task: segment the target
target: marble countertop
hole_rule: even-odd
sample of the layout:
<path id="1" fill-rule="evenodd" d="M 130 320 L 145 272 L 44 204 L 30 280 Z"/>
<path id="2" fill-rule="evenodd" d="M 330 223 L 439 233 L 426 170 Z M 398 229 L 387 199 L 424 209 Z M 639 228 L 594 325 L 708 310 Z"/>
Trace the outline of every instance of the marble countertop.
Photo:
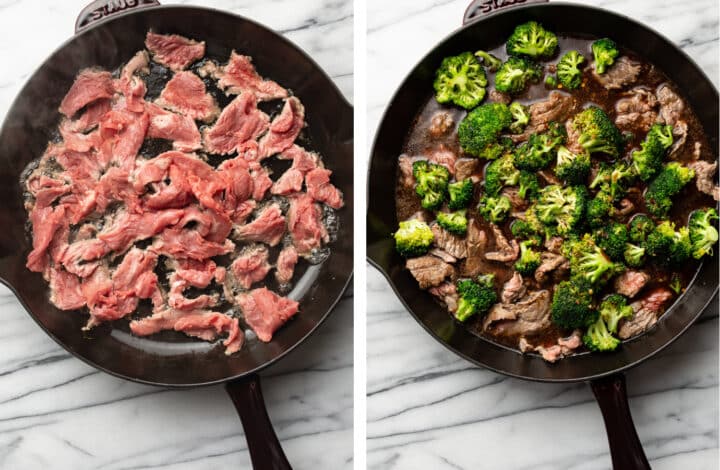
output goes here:
<path id="1" fill-rule="evenodd" d="M 431 469 L 436 470 L 479 469 L 587 470 L 611 468 L 602 416 L 586 384 L 556 385 L 524 382 L 474 367 L 437 343 L 408 315 L 382 276 L 373 267 L 368 267 L 367 318 L 368 467 L 377 470 Z M 718 465 L 718 313 L 716 304 L 681 338 L 661 354 L 626 374 L 634 420 L 653 469 L 716 469 Z M 384 107 L 407 72 L 433 45 L 459 26 L 468 0 L 403 0 L 392 2 L 370 0 L 368 14 L 368 136 L 371 143 Z M 658 29 L 679 45 L 702 66 L 712 80 L 718 85 L 718 1 L 677 2 L 666 0 L 595 0 L 583 2 L 620 12 Z"/>
<path id="2" fill-rule="evenodd" d="M 0 314 L 3 320 L 0 348 L 0 469 L 137 469 L 251 468 L 241 423 L 222 386 L 183 391 L 174 391 L 135 384 L 101 373 L 74 358 L 54 343 L 29 317 L 8 289 L 0 286 Z M 263 387 L 269 413 L 291 463 L 298 469 L 351 469 L 353 448 L 352 293 L 348 293 L 327 322 L 308 341 L 282 361 L 263 372 Z M 209 0 L 191 2 L 163 0 L 165 4 L 178 3 L 199 4 L 242 14 L 280 31 L 315 58 L 350 100 L 352 96 L 352 0 L 282 0 L 270 2 L 258 0 Z M 5 60 L 0 72 L 0 118 L 4 116 L 24 81 L 60 43 L 71 35 L 77 13 L 90 0 L 0 0 L 0 56 Z"/>

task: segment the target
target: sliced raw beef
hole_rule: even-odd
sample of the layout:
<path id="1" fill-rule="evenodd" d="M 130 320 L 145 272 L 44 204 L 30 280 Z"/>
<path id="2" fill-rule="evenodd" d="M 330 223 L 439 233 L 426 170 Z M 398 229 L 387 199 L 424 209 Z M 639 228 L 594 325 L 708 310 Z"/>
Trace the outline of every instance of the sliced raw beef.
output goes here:
<path id="1" fill-rule="evenodd" d="M 85 133 L 94 128 L 98 125 L 102 118 L 111 108 L 111 99 L 101 99 L 87 105 L 84 112 L 75 120 L 69 121 L 64 125 L 61 124 L 61 133 L 63 130 L 77 133 L 75 134 Z"/>
<path id="2" fill-rule="evenodd" d="M 49 271 L 49 280 L 51 292 L 50 297 L 50 301 L 58 308 L 62 310 L 72 310 L 82 308 L 85 304 L 85 299 L 80 288 L 80 279 L 73 274 L 61 269 L 51 268 Z"/>
<path id="3" fill-rule="evenodd" d="M 105 114 L 100 123 L 100 135 L 103 141 L 103 152 L 107 160 L 119 167 L 131 171 L 134 167 L 135 159 L 145 138 L 149 124 L 149 116 L 144 113 L 140 115 L 126 110 L 118 110 L 114 109 Z"/>
<path id="4" fill-rule="evenodd" d="M 275 195 L 288 195 L 302 191 L 304 176 L 302 172 L 294 168 L 289 168 L 272 186 L 271 193 Z"/>
<path id="5" fill-rule="evenodd" d="M 234 234 L 239 240 L 248 241 L 261 242 L 273 246 L 277 245 L 280 241 L 285 232 L 286 227 L 286 223 L 279 205 L 277 204 L 271 204 L 263 209 L 259 215 L 251 222 L 235 228 Z"/>
<path id="6" fill-rule="evenodd" d="M 248 209 L 246 203 L 253 195 L 254 184 L 253 179 L 250 173 L 248 164 L 242 157 L 236 157 L 238 158 L 226 160 L 218 167 L 217 171 L 221 178 L 225 181 L 224 206 L 225 210 L 229 213 L 230 218 L 234 220 L 239 217 L 246 218 L 253 209 L 253 208 Z"/>
<path id="7" fill-rule="evenodd" d="M 99 100 L 113 97 L 114 93 L 114 89 L 112 75 L 106 71 L 100 71 L 89 69 L 85 69 L 80 72 L 72 86 L 60 104 L 59 111 L 67 117 L 72 117 L 81 109 L 89 104 Z"/>
<path id="8" fill-rule="evenodd" d="M 147 48 L 153 55 L 155 61 L 175 71 L 183 70 L 196 61 L 202 58 L 205 54 L 205 42 L 199 42 L 174 34 L 170 35 L 166 35 L 148 32 L 146 36 L 145 44 Z"/>
<path id="9" fill-rule="evenodd" d="M 166 85 L 156 102 L 156 104 L 165 108 L 185 115 L 197 120 L 208 122 L 212 121 L 221 112 L 217 104 L 214 99 L 206 90 L 205 84 L 198 76 L 193 73 L 188 71 L 183 71 L 176 74 Z"/>
<path id="10" fill-rule="evenodd" d="M 203 132 L 204 147 L 207 152 L 218 154 L 229 154 L 240 150 L 246 142 L 254 140 L 268 129 L 269 117 L 257 108 L 257 99 L 252 93 L 246 93 L 234 99 L 228 106 L 224 108 L 217 121 L 214 125 Z"/>
<path id="11" fill-rule="evenodd" d="M 280 284 L 286 284 L 291 281 L 294 273 L 294 269 L 298 261 L 298 254 L 296 250 L 293 246 L 287 246 L 279 253 L 276 264 L 276 270 L 275 277 Z"/>
<path id="12" fill-rule="evenodd" d="M 180 209 L 171 209 L 157 212 L 146 212 L 142 214 L 132 213 L 125 211 L 120 211 L 116 216 L 112 224 L 98 234 L 98 239 L 104 242 L 108 246 L 108 251 L 116 251 L 121 252 L 125 250 L 136 241 L 149 238 L 161 232 L 164 228 L 178 223 L 184 215 L 184 211 Z"/>
<path id="13" fill-rule="evenodd" d="M 191 117 L 167 111 L 156 105 L 152 104 L 148 104 L 148 111 L 150 115 L 150 119 L 147 137 L 169 140 L 173 142 L 173 148 L 180 151 L 186 152 L 190 152 L 201 148 L 201 142 L 200 133 L 195 122 Z"/>
<path id="14" fill-rule="evenodd" d="M 252 178 L 254 183 L 254 187 L 252 196 L 254 200 L 259 201 L 263 200 L 268 190 L 272 187 L 273 183 L 267 171 L 264 167 L 256 167 L 255 169 L 251 170 L 250 174 Z"/>
<path id="15" fill-rule="evenodd" d="M 270 125 L 268 133 L 262 137 L 259 143 L 259 155 L 261 159 L 265 158 L 284 151 L 292 146 L 295 140 L 304 126 L 305 113 L 304 108 L 300 100 L 295 97 L 290 97 L 286 101 L 281 113 L 274 119 Z"/>
<path id="16" fill-rule="evenodd" d="M 330 183 L 330 179 L 331 171 L 323 168 L 318 168 L 306 173 L 305 180 L 307 187 L 307 192 L 315 201 L 323 203 L 334 209 L 339 209 L 344 206 L 342 194 L 335 186 Z"/>
<path id="17" fill-rule="evenodd" d="M 172 265 L 176 270 L 169 276 L 170 290 L 168 296 L 168 303 L 172 308 L 182 310 L 193 310 L 211 307 L 216 305 L 218 301 L 218 294 L 209 295 L 205 294 L 200 295 L 191 299 L 183 295 L 184 290 L 190 287 L 205 288 L 209 285 L 218 273 L 218 269 L 215 263 L 211 260 L 200 261 L 183 259 L 173 262 Z"/>
<path id="18" fill-rule="evenodd" d="M 218 81 L 218 86 L 228 94 L 238 94 L 249 93 L 253 94 L 261 101 L 283 98 L 288 96 L 287 91 L 275 82 L 270 80 L 263 79 L 256 71 L 252 63 L 252 58 L 248 56 L 240 55 L 232 51 L 228 64 L 218 69 L 214 70 L 214 74 Z"/>
<path id="19" fill-rule="evenodd" d="M 63 205 L 59 205 L 55 207 L 35 207 L 30 216 L 30 220 L 32 224 L 33 240 L 33 250 L 28 254 L 26 266 L 30 270 L 36 272 L 43 272 L 47 264 L 47 250 L 57 230 L 67 223 L 65 219 L 65 209 Z"/>
<path id="20" fill-rule="evenodd" d="M 278 159 L 285 160 L 292 160 L 293 162 L 291 168 L 300 171 L 303 175 L 317 168 L 318 168 L 320 160 L 319 155 L 313 152 L 309 152 L 305 149 L 297 145 L 292 145 L 292 146 L 282 152 L 283 153 L 278 154 Z"/>
<path id="21" fill-rule="evenodd" d="M 291 234 L 294 245 L 300 255 L 308 255 L 312 250 L 321 246 L 323 241 L 328 242 L 327 232 L 322 222 L 322 213 L 320 208 L 308 194 L 301 194 L 291 198 L 290 203 L 290 208 L 288 214 L 288 229 Z"/>
<path id="22" fill-rule="evenodd" d="M 143 80 L 136 76 L 136 74 L 149 74 L 149 57 L 146 51 L 140 51 L 130 60 L 122 70 L 117 85 L 117 90 L 125 97 L 125 107 L 129 110 L 138 113 L 143 112 L 145 104 L 144 97 L 146 93 L 147 89 Z"/>
<path id="23" fill-rule="evenodd" d="M 185 257 L 196 260 L 204 260 L 215 256 L 222 255 L 232 252 L 234 248 L 234 244 L 229 240 L 222 242 L 214 242 L 202 237 L 197 231 L 192 229 L 172 228 L 168 228 L 157 236 L 151 247 L 152 250 L 160 254 L 177 258 L 181 257 Z"/>
<path id="24" fill-rule="evenodd" d="M 255 332 L 260 340 L 264 342 L 270 342 L 275 331 L 297 313 L 299 305 L 296 301 L 282 297 L 263 287 L 264 288 L 255 289 L 246 294 L 240 294 L 235 298 L 242 311 L 245 321 Z"/>
<path id="25" fill-rule="evenodd" d="M 267 248 L 261 245 L 257 245 L 246 249 L 234 260 L 230 267 L 230 269 L 239 285 L 244 289 L 249 289 L 254 283 L 262 281 L 267 275 L 271 268 L 268 262 L 269 253 Z"/>

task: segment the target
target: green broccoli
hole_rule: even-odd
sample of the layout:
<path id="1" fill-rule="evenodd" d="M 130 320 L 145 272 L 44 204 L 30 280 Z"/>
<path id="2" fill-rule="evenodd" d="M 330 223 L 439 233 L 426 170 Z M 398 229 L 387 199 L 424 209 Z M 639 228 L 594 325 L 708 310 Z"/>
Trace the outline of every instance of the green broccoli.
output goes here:
<path id="1" fill-rule="evenodd" d="M 624 253 L 624 258 L 625 262 L 628 266 L 635 267 L 640 267 L 644 264 L 645 258 L 645 248 L 631 243 L 626 243 Z"/>
<path id="2" fill-rule="evenodd" d="M 422 198 L 421 204 L 423 208 L 430 210 L 435 210 L 443 203 L 446 197 L 449 177 L 449 170 L 444 166 L 421 160 L 413 163 L 413 174 L 417 182 L 416 187 L 416 194 Z"/>
<path id="3" fill-rule="evenodd" d="M 527 107 L 518 102 L 512 102 L 509 107 L 513 120 L 512 124 L 510 126 L 510 131 L 516 134 L 521 134 L 529 122 L 530 116 Z"/>
<path id="4" fill-rule="evenodd" d="M 623 318 L 628 318 L 632 317 L 634 313 L 632 308 L 627 303 L 627 298 L 619 294 L 611 294 L 602 301 L 599 308 L 600 316 L 605 322 L 610 333 L 616 333 L 619 321 Z"/>
<path id="5" fill-rule="evenodd" d="M 471 202 L 473 197 L 473 184 L 472 179 L 468 178 L 464 180 L 448 184 L 448 196 L 449 194 L 448 207 L 451 210 L 457 210 L 467 208 Z"/>
<path id="6" fill-rule="evenodd" d="M 520 174 L 519 183 L 518 194 L 522 199 L 535 198 L 540 191 L 540 187 L 538 179 L 535 173 L 533 173 L 526 171 L 521 171 Z"/>
<path id="7" fill-rule="evenodd" d="M 554 89 L 558 87 L 558 82 L 557 78 L 553 75 L 547 75 L 545 78 L 544 83 L 547 88 Z"/>
<path id="8" fill-rule="evenodd" d="M 714 246 L 718 243 L 718 231 L 715 227 L 713 221 L 718 219 L 717 211 L 713 208 L 708 208 L 695 211 L 690 215 L 689 226 L 690 240 L 692 244 L 692 254 L 694 258 L 699 259 L 706 255 L 712 255 Z"/>
<path id="9" fill-rule="evenodd" d="M 475 51 L 475 55 L 482 64 L 491 72 L 495 72 L 499 68 L 502 63 L 500 59 L 493 55 L 485 51 L 481 50 L 476 52 Z"/>
<path id="10" fill-rule="evenodd" d="M 557 65 L 557 75 L 559 80 L 563 87 L 572 90 L 576 89 L 581 85 L 582 79 L 582 71 L 581 66 L 585 61 L 585 57 L 575 50 L 571 50 L 564 54 Z"/>
<path id="11" fill-rule="evenodd" d="M 615 209 L 612 197 L 607 193 L 599 191 L 593 199 L 588 202 L 586 212 L 586 217 L 588 224 L 591 228 L 596 228 L 605 225 L 608 221 L 615 213 Z"/>
<path id="12" fill-rule="evenodd" d="M 515 269 L 524 276 L 532 276 L 536 269 L 540 266 L 541 260 L 541 255 L 530 247 L 535 244 L 535 240 L 527 240 L 520 243 L 520 254 L 519 258 L 515 264 Z"/>
<path id="13" fill-rule="evenodd" d="M 436 100 L 440 103 L 453 103 L 466 109 L 471 109 L 477 106 L 483 99 L 486 93 L 487 79 L 484 69 L 470 52 L 464 52 L 458 55 L 444 58 L 439 68 L 436 72 L 436 77 L 434 83 L 434 88 L 436 92 Z"/>
<path id="14" fill-rule="evenodd" d="M 459 125 L 458 130 L 458 140 L 463 151 L 471 155 L 477 156 L 488 155 L 488 149 L 497 145 L 499 136 L 502 131 L 510 126 L 512 120 L 512 116 L 507 106 L 501 103 L 491 103 L 482 105 L 469 112 Z"/>
<path id="15" fill-rule="evenodd" d="M 538 65 L 527 59 L 516 57 L 509 57 L 500 67 L 495 76 L 495 87 L 498 91 L 514 95 L 523 92 L 529 83 L 536 83 L 541 77 L 541 69 Z"/>
<path id="16" fill-rule="evenodd" d="M 607 193 L 614 202 L 625 195 L 628 189 L 634 181 L 636 176 L 633 167 L 622 161 L 618 161 L 613 165 L 602 164 L 600 169 L 595 178 L 590 184 L 590 188 L 599 188 L 601 192 Z"/>
<path id="17" fill-rule="evenodd" d="M 485 193 L 492 196 L 497 196 L 504 186 L 513 186 L 518 184 L 520 176 L 520 172 L 514 167 L 512 155 L 506 154 L 491 163 L 486 167 L 484 185 Z"/>
<path id="18" fill-rule="evenodd" d="M 647 253 L 659 264 L 674 267 L 678 267 L 692 255 L 692 245 L 688 228 L 682 227 L 676 231 L 674 222 L 668 221 L 663 221 L 648 235 L 645 248 Z"/>
<path id="19" fill-rule="evenodd" d="M 462 209 L 455 212 L 449 213 L 441 212 L 437 213 L 436 220 L 441 227 L 450 232 L 457 235 L 465 235 L 467 231 L 468 221 L 466 217 L 466 210 Z"/>
<path id="20" fill-rule="evenodd" d="M 603 38 L 592 43 L 591 48 L 593 53 L 595 64 L 595 69 L 598 74 L 603 74 L 608 67 L 612 65 L 619 54 L 619 51 L 615 42 L 608 38 Z"/>
<path id="21" fill-rule="evenodd" d="M 677 162 L 671 162 L 663 167 L 659 174 L 652 181 L 649 185 L 644 195 L 647 208 L 651 215 L 658 217 L 664 217 L 669 211 L 672 206 L 672 197 L 679 193 L 682 188 L 695 176 L 694 170 L 684 166 Z"/>
<path id="22" fill-rule="evenodd" d="M 580 279 L 594 285 L 602 285 L 612 277 L 623 269 L 622 264 L 612 262 L 608 257 L 595 243 L 589 234 L 585 234 L 581 239 L 574 241 L 567 241 L 563 246 L 564 251 L 570 262 L 570 268 L 572 277 L 576 279 Z"/>
<path id="23" fill-rule="evenodd" d="M 649 216 L 643 214 L 635 215 L 630 222 L 629 231 L 629 240 L 634 243 L 642 244 L 644 245 L 649 234 L 653 232 L 655 228 L 655 224 Z"/>
<path id="24" fill-rule="evenodd" d="M 551 121 L 547 132 L 540 134 L 532 134 L 529 139 L 517 148 L 514 154 L 514 163 L 516 168 L 527 171 L 535 172 L 545 167 L 555 158 L 557 150 L 565 141 L 566 137 L 565 128 L 557 123 Z"/>
<path id="25" fill-rule="evenodd" d="M 662 169 L 662 165 L 667 149 L 673 144 L 672 126 L 666 125 L 654 124 L 641 144 L 641 149 L 632 152 L 633 166 L 636 173 L 642 181 L 649 181 Z"/>
<path id="26" fill-rule="evenodd" d="M 578 155 L 573 153 L 564 146 L 560 146 L 557 151 L 557 162 L 555 168 L 555 172 L 556 176 L 567 184 L 574 185 L 585 184 L 591 169 L 591 163 L 589 154 L 584 152 Z"/>
<path id="27" fill-rule="evenodd" d="M 416 219 L 399 222 L 399 228 L 394 234 L 396 249 L 401 256 L 408 257 L 420 256 L 428 252 L 434 240 L 433 234 L 430 228 L 426 223 Z"/>
<path id="28" fill-rule="evenodd" d="M 680 227 L 675 233 L 672 246 L 671 246 L 669 258 L 670 264 L 674 266 L 680 266 L 692 256 L 693 250 L 693 246 L 690 237 L 690 233 L 688 227 Z"/>
<path id="29" fill-rule="evenodd" d="M 477 282 L 467 279 L 458 280 L 456 284 L 456 289 L 459 296 L 457 311 L 455 313 L 455 318 L 462 322 L 466 321 L 468 318 L 476 314 L 484 315 L 497 301 L 497 294 L 494 289 L 493 284 L 493 275 L 479 277 Z"/>
<path id="30" fill-rule="evenodd" d="M 599 312 L 593 308 L 593 289 L 586 283 L 575 281 L 562 281 L 556 286 L 551 306 L 551 319 L 552 323 L 566 329 L 583 328 L 595 322 L 599 316 Z"/>
<path id="31" fill-rule="evenodd" d="M 581 226 L 584 215 L 587 198 L 587 193 L 584 187 L 580 186 L 568 187 L 563 187 L 556 185 L 550 185 L 541 189 L 538 200 L 533 209 L 538 218 L 546 227 L 551 226 L 556 227 L 558 235 L 566 235 L 574 232 Z"/>
<path id="32" fill-rule="evenodd" d="M 535 228 L 532 224 L 525 220 L 517 219 L 512 222 L 510 229 L 513 236 L 517 239 L 525 240 L 529 240 L 533 242 L 532 244 L 536 246 L 541 244 L 540 234 Z"/>
<path id="33" fill-rule="evenodd" d="M 604 321 L 601 316 L 591 325 L 588 328 L 583 336 L 583 342 L 588 349 L 595 352 L 606 352 L 615 350 L 620 344 L 620 340 L 613 336 L 608 329 Z"/>
<path id="34" fill-rule="evenodd" d="M 554 55 L 558 46 L 558 40 L 555 34 L 544 29 L 542 25 L 534 21 L 531 21 L 517 26 L 507 41 L 506 45 L 507 53 L 514 56 L 525 56 L 533 58 L 547 59 Z"/>
<path id="35" fill-rule="evenodd" d="M 623 261 L 626 245 L 628 242 L 628 233 L 627 228 L 624 224 L 616 223 L 610 223 L 605 225 L 594 233 L 594 239 L 597 245 L 614 261 Z"/>
<path id="36" fill-rule="evenodd" d="M 591 106 L 576 115 L 573 119 L 572 125 L 579 135 L 578 143 L 591 154 L 596 153 L 604 153 L 617 158 L 624 145 L 624 140 L 621 134 L 612 121 L 603 110 L 595 106 Z"/>
<path id="37" fill-rule="evenodd" d="M 674 273 L 671 278 L 669 285 L 671 289 L 676 295 L 680 295 L 683 289 L 682 284 L 682 280 L 680 276 L 676 273 Z"/>
<path id="38" fill-rule="evenodd" d="M 490 196 L 486 194 L 481 198 L 477 209 L 479 214 L 487 221 L 493 223 L 497 223 L 501 222 L 506 218 L 512 207 L 510 199 L 505 196 Z"/>

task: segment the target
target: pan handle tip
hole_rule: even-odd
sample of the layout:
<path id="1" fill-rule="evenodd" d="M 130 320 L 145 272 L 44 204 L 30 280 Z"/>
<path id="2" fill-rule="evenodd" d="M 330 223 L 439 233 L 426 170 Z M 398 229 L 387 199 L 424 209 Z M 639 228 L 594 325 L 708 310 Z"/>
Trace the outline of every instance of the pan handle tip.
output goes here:
<path id="1" fill-rule="evenodd" d="M 90 26 L 92 24 L 106 19 L 111 16 L 133 9 L 160 5 L 159 0 L 95 0 L 83 9 L 78 16 L 75 25 L 75 32 L 76 34 Z"/>
<path id="2" fill-rule="evenodd" d="M 240 417 L 244 430 L 254 470 L 292 470 L 278 439 L 268 415 L 261 389 L 259 375 L 253 374 L 249 377 L 232 381 L 226 384 L 226 389 Z"/>
<path id="3" fill-rule="evenodd" d="M 614 470 L 651 470 L 635 428 L 630 411 L 628 401 L 625 378 L 624 374 L 616 374 L 604 378 L 593 380 L 590 384 L 602 413 L 606 428 Z"/>
<path id="4" fill-rule="evenodd" d="M 468 23 L 494 14 L 499 11 L 506 10 L 512 7 L 535 3 L 546 3 L 550 0 L 473 0 L 466 10 L 463 19 L 463 25 L 468 24 Z"/>

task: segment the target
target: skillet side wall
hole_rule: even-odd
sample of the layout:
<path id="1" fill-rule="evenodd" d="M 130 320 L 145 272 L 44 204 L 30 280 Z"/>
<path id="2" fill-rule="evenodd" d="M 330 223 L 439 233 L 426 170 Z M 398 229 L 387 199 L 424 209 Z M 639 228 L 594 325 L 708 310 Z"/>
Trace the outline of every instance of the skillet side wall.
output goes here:
<path id="1" fill-rule="evenodd" d="M 233 15 L 208 9 L 181 7 L 162 7 L 140 11 L 114 18 L 71 39 L 57 50 L 32 76 L 9 111 L 0 136 L 0 188 L 4 204 L 0 212 L 0 274 L 40 325 L 61 345 L 91 365 L 123 378 L 159 385 L 179 386 L 212 383 L 237 377 L 259 369 L 277 360 L 307 337 L 326 317 L 344 290 L 352 271 L 353 233 L 353 197 L 352 110 L 329 78 L 310 58 L 284 38 L 258 24 Z M 114 70 L 143 47 L 145 32 L 151 28 L 164 33 L 175 33 L 207 41 L 209 56 L 226 58 L 233 48 L 252 57 L 260 73 L 277 81 L 294 92 L 304 103 L 312 148 L 322 154 L 328 167 L 333 170 L 333 181 L 345 194 L 346 206 L 340 213 L 341 225 L 336 242 L 331 245 L 332 255 L 322 266 L 301 303 L 301 313 L 278 332 L 271 343 L 254 342 L 232 357 L 225 357 L 221 347 L 198 353 L 197 343 L 178 343 L 174 349 L 172 344 L 158 354 L 152 354 L 118 340 L 108 326 L 83 336 L 80 330 L 88 316 L 57 310 L 48 300 L 47 285 L 40 274 L 29 272 L 25 267 L 25 258 L 31 247 L 24 230 L 27 216 L 22 206 L 20 173 L 28 163 L 42 154 L 59 117 L 57 107 L 80 69 L 91 65 Z"/>
<path id="2" fill-rule="evenodd" d="M 390 235 L 397 226 L 394 192 L 397 158 L 418 109 L 418 103 L 424 102 L 431 93 L 434 72 L 443 57 L 467 50 L 485 49 L 496 46 L 509 36 L 516 24 L 533 19 L 541 22 L 551 30 L 561 33 L 574 33 L 601 37 L 612 31 L 613 37 L 620 45 L 634 51 L 662 70 L 674 81 L 696 113 L 713 148 L 718 147 L 718 92 L 696 65 L 674 45 L 648 28 L 620 15 L 590 7 L 568 4 L 547 4 L 517 8 L 501 13 L 458 30 L 432 50 L 412 71 L 393 98 L 383 118 L 375 140 L 368 177 L 368 209 L 367 220 L 368 256 L 375 265 L 384 272 L 400 299 L 421 325 L 440 342 L 453 351 L 468 360 L 501 373 L 526 379 L 545 381 L 579 381 L 610 374 L 630 367 L 660 351 L 690 326 L 711 299 L 718 286 L 717 255 L 705 260 L 694 281 L 681 299 L 658 322 L 657 326 L 645 334 L 626 343 L 616 353 L 601 355 L 579 354 L 550 366 L 537 356 L 522 356 L 516 351 L 477 337 L 458 324 L 434 302 L 430 294 L 419 289 L 415 280 L 403 267 L 404 260 L 395 253 Z M 578 31 L 578 25 L 583 25 L 582 31 Z"/>

